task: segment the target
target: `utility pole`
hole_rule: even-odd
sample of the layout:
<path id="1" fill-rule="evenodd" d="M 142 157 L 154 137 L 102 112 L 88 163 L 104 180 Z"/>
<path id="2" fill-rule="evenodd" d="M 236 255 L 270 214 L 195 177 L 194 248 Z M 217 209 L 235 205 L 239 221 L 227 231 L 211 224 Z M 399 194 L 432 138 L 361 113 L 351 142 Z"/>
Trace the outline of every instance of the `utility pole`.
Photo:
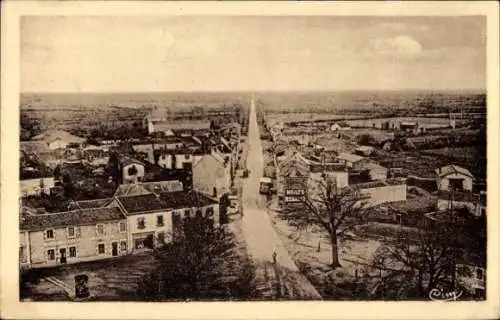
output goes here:
<path id="1" fill-rule="evenodd" d="M 452 251 L 452 285 L 453 291 L 456 292 L 456 236 L 457 238 L 456 232 L 453 232 Z M 452 228 L 455 228 L 456 220 L 454 206 L 454 195 L 455 189 L 450 183 L 449 187 L 450 191 L 449 203 L 449 207 L 451 211 L 452 221 Z"/>

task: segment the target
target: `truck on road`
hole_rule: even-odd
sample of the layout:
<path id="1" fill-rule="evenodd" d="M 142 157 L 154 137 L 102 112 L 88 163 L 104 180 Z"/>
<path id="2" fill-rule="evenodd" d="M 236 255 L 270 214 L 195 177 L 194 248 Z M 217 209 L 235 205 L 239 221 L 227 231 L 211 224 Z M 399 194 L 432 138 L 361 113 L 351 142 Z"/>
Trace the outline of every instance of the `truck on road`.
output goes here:
<path id="1" fill-rule="evenodd" d="M 260 194 L 264 194 L 268 195 L 272 193 L 272 189 L 273 185 L 272 179 L 268 177 L 262 177 L 260 180 L 260 185 L 259 190 Z"/>

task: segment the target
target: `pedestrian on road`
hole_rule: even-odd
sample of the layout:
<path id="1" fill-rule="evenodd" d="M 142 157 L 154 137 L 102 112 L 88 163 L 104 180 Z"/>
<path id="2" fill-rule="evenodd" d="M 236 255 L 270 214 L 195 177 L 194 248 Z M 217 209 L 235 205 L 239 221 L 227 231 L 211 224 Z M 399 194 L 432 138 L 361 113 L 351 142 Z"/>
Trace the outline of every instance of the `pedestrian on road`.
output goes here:
<path id="1" fill-rule="evenodd" d="M 277 255 L 276 251 L 274 251 L 272 256 L 273 260 L 273 262 L 276 266 L 277 262 Z"/>

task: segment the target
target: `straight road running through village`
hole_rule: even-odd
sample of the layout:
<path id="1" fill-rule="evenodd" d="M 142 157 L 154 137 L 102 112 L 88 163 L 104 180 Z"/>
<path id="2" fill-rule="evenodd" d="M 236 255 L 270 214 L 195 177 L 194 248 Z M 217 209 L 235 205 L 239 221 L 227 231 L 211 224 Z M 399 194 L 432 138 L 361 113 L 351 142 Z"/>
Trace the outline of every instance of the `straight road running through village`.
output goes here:
<path id="1" fill-rule="evenodd" d="M 313 299 L 322 299 L 316 290 L 305 277 L 301 274 L 296 265 L 289 255 L 282 242 L 272 226 L 272 222 L 266 208 L 267 204 L 264 196 L 259 193 L 259 183 L 263 173 L 264 163 L 262 145 L 256 115 L 256 108 L 254 99 L 252 97 L 249 121 L 247 167 L 250 172 L 248 178 L 244 179 L 243 186 L 242 203 L 244 215 L 242 219 L 242 228 L 244 237 L 247 243 L 249 253 L 256 266 L 257 279 L 260 274 L 267 274 L 276 268 L 271 268 L 268 266 L 273 266 L 273 254 L 276 254 L 277 269 L 283 274 L 280 281 L 287 289 L 287 295 L 281 298 L 312 300 Z M 270 277 L 276 278 L 276 274 Z M 294 282 L 292 283 L 282 283 L 284 282 Z"/>

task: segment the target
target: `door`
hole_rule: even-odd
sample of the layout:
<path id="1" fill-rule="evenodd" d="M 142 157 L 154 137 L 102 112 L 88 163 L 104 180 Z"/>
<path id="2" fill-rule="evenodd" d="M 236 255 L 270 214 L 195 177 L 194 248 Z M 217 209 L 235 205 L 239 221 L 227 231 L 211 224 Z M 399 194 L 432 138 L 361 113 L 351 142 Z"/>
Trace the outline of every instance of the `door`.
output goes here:
<path id="1" fill-rule="evenodd" d="M 60 262 L 61 264 L 65 264 L 67 261 L 66 252 L 66 248 L 61 248 L 60 251 Z"/>
<path id="2" fill-rule="evenodd" d="M 116 242 L 112 242 L 112 256 L 117 256 L 118 254 L 118 243 Z"/>

